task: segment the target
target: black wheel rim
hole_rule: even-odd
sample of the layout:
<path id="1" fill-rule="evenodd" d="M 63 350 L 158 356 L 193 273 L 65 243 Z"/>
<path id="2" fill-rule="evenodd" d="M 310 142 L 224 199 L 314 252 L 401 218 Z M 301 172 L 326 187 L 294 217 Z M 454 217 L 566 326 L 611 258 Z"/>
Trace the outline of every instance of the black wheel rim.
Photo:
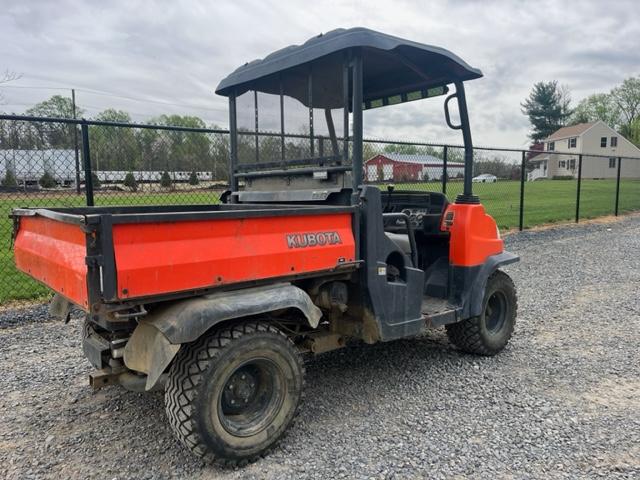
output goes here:
<path id="1" fill-rule="evenodd" d="M 242 364 L 230 374 L 219 396 L 218 417 L 223 427 L 231 434 L 235 436 L 248 437 L 256 434 L 268 427 L 273 421 L 281 409 L 284 389 L 283 373 L 273 361 L 266 359 L 253 359 Z"/>
<path id="2" fill-rule="evenodd" d="M 499 291 L 495 291 L 489 298 L 486 304 L 484 314 L 485 325 L 488 332 L 492 334 L 498 333 L 503 327 L 506 321 L 507 309 L 507 299 L 503 292 Z"/>

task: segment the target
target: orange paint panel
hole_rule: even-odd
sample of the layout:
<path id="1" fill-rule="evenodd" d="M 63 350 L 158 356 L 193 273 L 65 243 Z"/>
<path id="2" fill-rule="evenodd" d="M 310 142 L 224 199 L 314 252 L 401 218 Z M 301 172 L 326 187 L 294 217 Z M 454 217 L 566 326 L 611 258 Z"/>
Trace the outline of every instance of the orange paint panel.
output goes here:
<path id="1" fill-rule="evenodd" d="M 457 266 L 474 266 L 483 264 L 489 256 L 501 253 L 504 248 L 504 242 L 500 239 L 495 221 L 490 215 L 486 214 L 484 207 L 479 204 L 450 204 L 444 216 L 443 229 L 450 232 L 450 263 Z M 445 225 L 452 213 L 453 218 L 450 226 Z"/>
<path id="2" fill-rule="evenodd" d="M 117 290 L 119 298 L 128 298 L 163 294 L 226 284 L 334 269 L 342 261 L 353 261 L 355 257 L 355 244 L 352 230 L 350 213 L 299 215 L 237 219 L 220 219 L 132 224 L 114 224 L 113 237 L 117 277 Z"/>
<path id="3" fill-rule="evenodd" d="M 59 222 L 42 217 L 20 217 L 20 227 L 14 245 L 15 261 L 17 268 L 31 276 L 80 306 L 88 307 L 86 278 L 87 272 L 87 267 L 85 262 L 86 252 L 85 234 L 78 225 Z"/>

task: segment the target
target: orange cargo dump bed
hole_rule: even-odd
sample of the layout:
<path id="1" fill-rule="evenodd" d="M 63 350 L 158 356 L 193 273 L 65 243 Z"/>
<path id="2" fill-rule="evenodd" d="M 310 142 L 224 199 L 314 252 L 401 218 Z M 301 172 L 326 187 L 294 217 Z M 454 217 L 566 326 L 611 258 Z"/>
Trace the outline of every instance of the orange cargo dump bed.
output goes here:
<path id="1" fill-rule="evenodd" d="M 18 268 L 84 308 L 98 301 L 113 302 L 185 292 L 196 292 L 225 285 L 279 278 L 294 278 L 353 265 L 356 258 L 351 207 L 329 207 L 263 208 L 245 210 L 235 207 L 216 206 L 216 209 L 178 210 L 174 207 L 147 208 L 122 207 L 112 212 L 107 209 L 16 210 L 13 215 L 18 219 L 15 246 L 16 264 Z"/>

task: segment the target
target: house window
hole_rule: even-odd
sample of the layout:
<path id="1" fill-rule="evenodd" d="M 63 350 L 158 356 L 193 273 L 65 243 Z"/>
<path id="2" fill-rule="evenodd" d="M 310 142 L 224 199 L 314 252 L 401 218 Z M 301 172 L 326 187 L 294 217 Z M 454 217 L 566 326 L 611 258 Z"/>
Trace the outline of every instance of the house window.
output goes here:
<path id="1" fill-rule="evenodd" d="M 601 146 L 602 148 L 606 148 L 607 146 L 607 137 L 601 137 Z"/>
<path id="2" fill-rule="evenodd" d="M 565 168 L 566 166 L 566 162 L 565 160 L 561 160 L 560 162 L 559 160 L 559 168 Z"/>
<path id="3" fill-rule="evenodd" d="M 568 139 L 568 148 L 576 148 L 577 142 L 577 137 L 573 137 Z"/>
<path id="4" fill-rule="evenodd" d="M 548 142 L 547 147 L 548 150 L 550 151 L 554 151 L 555 147 L 555 142 Z"/>
<path id="5" fill-rule="evenodd" d="M 574 159 L 570 159 L 569 162 L 569 169 L 571 170 L 575 170 L 576 166 L 576 160 Z"/>
<path id="6" fill-rule="evenodd" d="M 617 147 L 617 142 L 618 138 L 614 136 L 610 138 L 610 146 L 613 147 Z"/>
<path id="7" fill-rule="evenodd" d="M 616 166 L 616 159 L 615 157 L 611 157 L 610 159 L 609 157 L 609 168 L 615 168 Z"/>

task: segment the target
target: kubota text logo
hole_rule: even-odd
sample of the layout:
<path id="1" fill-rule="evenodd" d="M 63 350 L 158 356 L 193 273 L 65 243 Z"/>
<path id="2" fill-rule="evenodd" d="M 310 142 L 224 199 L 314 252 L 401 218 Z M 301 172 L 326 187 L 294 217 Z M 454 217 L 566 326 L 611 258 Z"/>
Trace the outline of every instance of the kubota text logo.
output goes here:
<path id="1" fill-rule="evenodd" d="M 297 234 L 286 234 L 288 248 L 304 248 L 308 247 L 329 245 L 342 244 L 341 236 L 336 231 L 332 232 L 303 233 Z"/>

